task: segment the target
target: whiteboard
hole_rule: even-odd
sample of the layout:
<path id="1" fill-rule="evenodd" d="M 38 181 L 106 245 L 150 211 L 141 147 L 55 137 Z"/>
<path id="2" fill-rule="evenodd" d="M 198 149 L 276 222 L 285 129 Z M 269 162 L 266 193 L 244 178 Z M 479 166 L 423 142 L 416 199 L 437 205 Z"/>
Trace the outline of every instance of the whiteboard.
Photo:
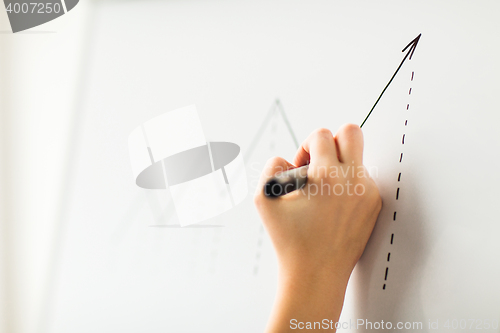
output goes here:
<path id="1" fill-rule="evenodd" d="M 441 330 L 448 319 L 451 331 L 464 331 L 451 326 L 454 320 L 500 320 L 500 282 L 498 200 L 500 135 L 495 126 L 500 119 L 498 106 L 500 46 L 498 12 L 500 4 L 492 1 L 447 4 L 433 1 L 415 3 L 402 2 L 260 1 L 152 1 L 96 2 L 81 119 L 67 215 L 49 321 L 49 332 L 206 332 L 255 332 L 264 330 L 276 289 L 277 265 L 271 242 L 262 226 L 249 195 L 241 205 L 193 228 L 179 228 L 167 194 L 160 191 L 147 191 L 134 185 L 128 154 L 127 137 L 135 127 L 159 114 L 195 103 L 207 140 L 235 142 L 245 154 L 250 193 L 254 191 L 258 175 L 266 159 L 277 154 L 291 160 L 296 148 L 291 132 L 301 142 L 313 129 L 324 126 L 335 132 L 344 122 L 361 123 L 405 55 L 401 50 L 421 32 L 422 36 L 411 60 L 405 62 L 364 126 L 365 162 L 380 188 L 384 206 L 367 248 L 351 278 L 341 322 L 364 320 L 423 323 L 422 331 L 428 331 L 429 322 L 438 320 Z M 283 112 L 275 112 L 277 99 Z"/>

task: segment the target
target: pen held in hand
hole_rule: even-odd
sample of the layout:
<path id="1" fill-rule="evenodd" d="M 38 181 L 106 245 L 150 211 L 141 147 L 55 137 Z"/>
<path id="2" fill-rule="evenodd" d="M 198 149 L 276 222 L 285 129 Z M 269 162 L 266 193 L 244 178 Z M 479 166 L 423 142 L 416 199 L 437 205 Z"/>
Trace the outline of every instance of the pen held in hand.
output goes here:
<path id="1" fill-rule="evenodd" d="M 282 172 L 279 173 L 267 181 L 264 187 L 264 195 L 267 197 L 274 198 L 282 196 L 293 191 L 298 190 L 305 186 L 307 182 L 307 176 L 309 165 L 304 166 Z"/>

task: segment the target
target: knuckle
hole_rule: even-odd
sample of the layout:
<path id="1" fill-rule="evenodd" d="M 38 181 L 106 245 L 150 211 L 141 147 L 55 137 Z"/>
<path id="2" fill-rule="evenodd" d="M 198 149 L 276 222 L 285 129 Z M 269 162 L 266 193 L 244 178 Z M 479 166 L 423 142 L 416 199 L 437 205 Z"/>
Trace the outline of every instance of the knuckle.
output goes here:
<path id="1" fill-rule="evenodd" d="M 355 124 L 347 123 L 349 124 L 345 124 L 340 128 L 339 132 L 349 136 L 352 135 L 356 135 L 362 132 L 359 126 Z"/>
<path id="2" fill-rule="evenodd" d="M 267 165 L 270 167 L 275 167 L 273 166 L 281 165 L 282 159 L 280 157 L 274 156 L 267 161 Z"/>
<path id="3" fill-rule="evenodd" d="M 286 171 L 286 164 L 282 158 L 280 157 L 271 157 L 267 162 L 263 172 L 263 177 L 270 177 L 276 175 L 276 174 L 281 172 Z"/>
<path id="4" fill-rule="evenodd" d="M 328 138 L 332 137 L 333 139 L 333 135 L 332 133 L 329 129 L 323 128 L 319 128 L 315 130 L 314 133 L 317 136 L 328 137 Z"/>

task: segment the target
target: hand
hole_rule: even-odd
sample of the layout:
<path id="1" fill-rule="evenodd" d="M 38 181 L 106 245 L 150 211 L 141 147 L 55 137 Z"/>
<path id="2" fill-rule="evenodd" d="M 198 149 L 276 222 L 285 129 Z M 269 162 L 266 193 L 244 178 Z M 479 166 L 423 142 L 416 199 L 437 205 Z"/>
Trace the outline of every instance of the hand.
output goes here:
<path id="1" fill-rule="evenodd" d="M 254 200 L 265 227 L 271 238 L 279 261 L 280 287 L 277 303 L 269 328 L 273 332 L 290 327 L 289 321 L 300 316 L 305 321 L 313 321 L 322 314 L 327 318 L 337 321 L 341 310 L 348 279 L 355 265 L 362 254 L 372 231 L 382 205 L 378 190 L 363 164 L 363 135 L 358 125 L 344 125 L 334 137 L 330 131 L 325 129 L 316 130 L 305 141 L 299 149 L 292 164 L 281 158 L 273 158 L 267 164 L 263 172 Z M 266 198 L 263 193 L 263 185 L 267 180 L 278 172 L 301 166 L 309 164 L 307 185 L 302 189 L 278 198 Z"/>

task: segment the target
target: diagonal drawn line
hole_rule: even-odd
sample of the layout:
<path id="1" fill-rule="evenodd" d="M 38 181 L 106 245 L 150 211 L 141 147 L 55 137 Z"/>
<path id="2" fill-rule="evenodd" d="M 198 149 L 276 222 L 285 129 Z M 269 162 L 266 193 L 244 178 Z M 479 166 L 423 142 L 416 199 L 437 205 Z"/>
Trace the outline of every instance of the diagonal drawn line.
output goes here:
<path id="1" fill-rule="evenodd" d="M 252 155 L 254 150 L 261 138 L 264 131 L 267 127 L 271 120 L 272 116 L 276 113 L 277 109 L 280 113 L 295 144 L 298 150 L 299 145 L 295 134 L 287 117 L 283 107 L 278 99 L 272 104 L 272 105 L 265 118 L 258 130 L 251 143 L 249 148 L 243 158 L 248 161 Z M 168 221 L 172 218 L 174 209 L 173 207 L 168 207 L 164 210 L 170 212 L 170 217 L 166 220 Z M 225 183 L 229 184 L 226 172 L 224 168 L 222 168 L 222 171 Z M 230 187 L 228 186 L 229 193 L 233 208 L 235 206 L 234 201 Z M 172 200 L 169 200 L 169 206 L 172 202 Z"/>
<path id="2" fill-rule="evenodd" d="M 412 56 L 421 36 L 421 34 L 419 34 L 416 38 L 409 43 L 402 51 L 403 52 L 409 48 L 407 47 L 410 47 L 408 51 L 398 67 L 385 87 L 379 96 L 366 117 L 360 126 L 360 128 L 363 126 L 371 114 L 381 98 L 393 80 L 405 61 L 410 55 L 409 60 Z"/>
<path id="3" fill-rule="evenodd" d="M 262 136 L 264 131 L 270 122 L 272 117 L 277 110 L 282 117 L 287 129 L 291 136 L 297 149 L 299 146 L 298 141 L 284 110 L 284 109 L 279 99 L 277 99 L 272 105 L 269 111 L 254 137 L 249 147 L 244 155 L 244 160 L 248 161 L 252 155 L 256 147 Z"/>
<path id="4" fill-rule="evenodd" d="M 299 144 L 294 132 L 288 119 L 285 112 L 283 107 L 279 99 L 275 101 L 277 102 L 276 103 L 285 123 L 290 134 L 291 135 L 297 149 L 299 148 Z"/>
<path id="5" fill-rule="evenodd" d="M 247 160 L 251 157 L 253 153 L 272 117 L 277 110 L 280 113 L 296 147 L 296 148 L 300 147 L 295 133 L 292 128 L 285 111 L 284 108 L 279 99 L 277 99 L 272 105 L 265 118 L 254 137 L 248 149 L 244 155 L 244 159 Z M 408 51 L 393 75 L 377 99 L 375 103 L 366 117 L 360 127 L 362 127 L 369 117 L 378 103 L 381 98 L 408 57 L 408 55 L 410 60 L 412 56 L 420 38 L 421 34 L 419 34 L 416 38 L 411 41 L 402 51 L 403 52 L 409 48 Z"/>
<path id="6" fill-rule="evenodd" d="M 274 102 L 269 111 L 254 137 L 248 149 L 244 155 L 244 160 L 248 160 L 253 153 L 253 152 L 263 133 L 265 129 L 276 109 L 277 105 L 276 102 L 275 104 Z"/>

